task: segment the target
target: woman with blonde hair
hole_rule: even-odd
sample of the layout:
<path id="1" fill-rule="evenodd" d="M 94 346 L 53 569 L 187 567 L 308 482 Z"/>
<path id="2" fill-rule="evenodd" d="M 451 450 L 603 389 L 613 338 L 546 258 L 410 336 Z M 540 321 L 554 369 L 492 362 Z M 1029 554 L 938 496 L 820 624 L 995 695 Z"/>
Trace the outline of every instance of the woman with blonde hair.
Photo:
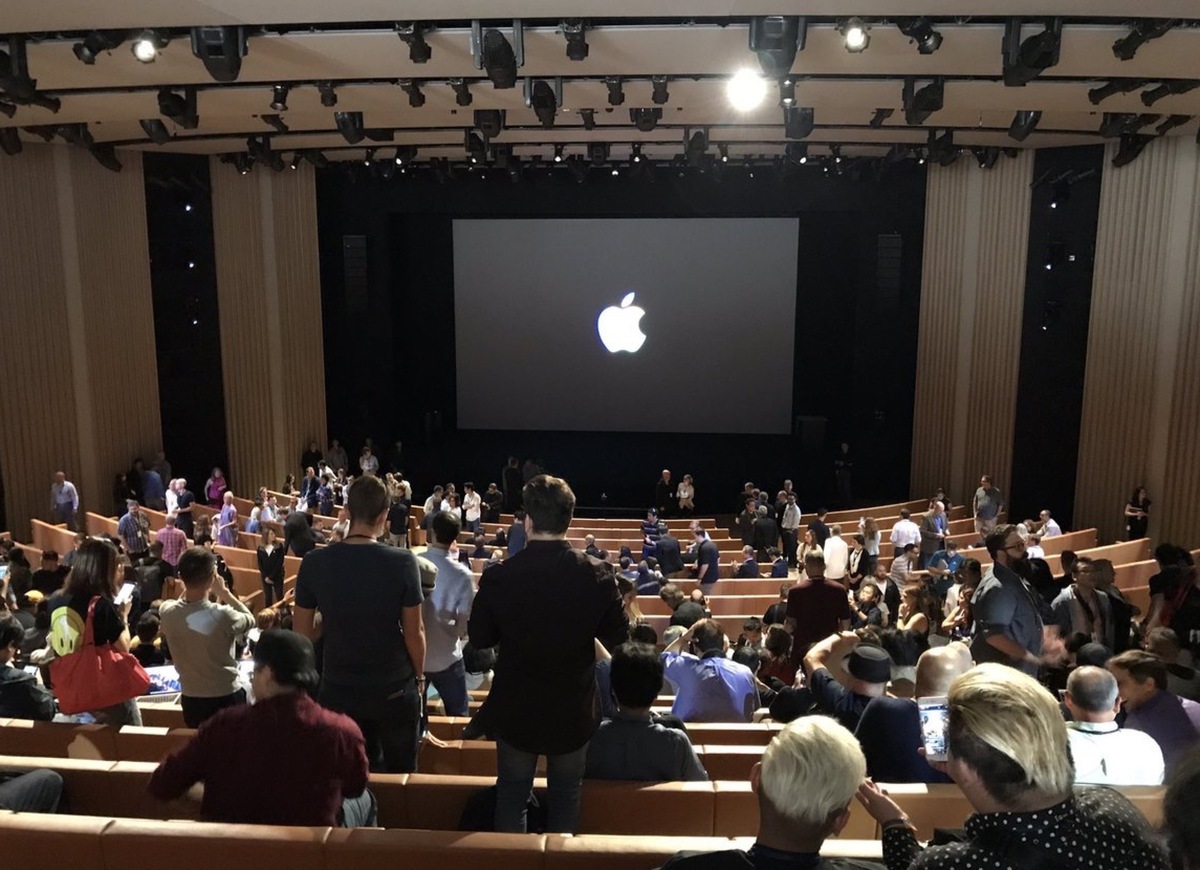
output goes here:
<path id="1" fill-rule="evenodd" d="M 805 568 L 805 561 L 807 556 L 812 553 L 823 553 L 822 549 L 817 542 L 812 529 L 806 529 L 803 534 L 802 542 L 798 548 L 797 557 L 797 563 L 800 567 L 800 578 L 807 578 L 807 574 Z"/>
<path id="2" fill-rule="evenodd" d="M 644 616 L 637 603 L 637 591 L 633 581 L 625 577 L 617 575 L 617 583 L 622 605 L 630 627 L 644 622 Z"/>
<path id="3" fill-rule="evenodd" d="M 863 536 L 865 553 L 860 564 L 860 572 L 863 577 L 873 576 L 875 564 L 878 562 L 880 541 L 880 532 L 875 518 L 867 516 L 861 519 L 859 523 L 859 531 Z"/>
<path id="4" fill-rule="evenodd" d="M 694 511 L 694 500 L 695 490 L 692 476 L 686 473 L 677 488 L 676 496 L 678 501 L 680 516 L 691 517 Z"/>

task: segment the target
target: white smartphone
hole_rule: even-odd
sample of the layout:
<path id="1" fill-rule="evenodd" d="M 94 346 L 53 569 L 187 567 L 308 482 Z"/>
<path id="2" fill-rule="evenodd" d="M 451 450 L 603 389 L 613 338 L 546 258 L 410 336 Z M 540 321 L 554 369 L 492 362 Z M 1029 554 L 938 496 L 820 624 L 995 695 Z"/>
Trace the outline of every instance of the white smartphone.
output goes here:
<path id="1" fill-rule="evenodd" d="M 130 582 L 123 584 L 114 597 L 113 603 L 118 606 L 123 604 L 131 598 L 132 594 L 136 587 L 136 584 Z"/>
<path id="2" fill-rule="evenodd" d="M 918 698 L 919 719 L 925 752 L 926 761 L 945 761 L 947 756 L 948 703 L 945 696 L 935 696 Z"/>

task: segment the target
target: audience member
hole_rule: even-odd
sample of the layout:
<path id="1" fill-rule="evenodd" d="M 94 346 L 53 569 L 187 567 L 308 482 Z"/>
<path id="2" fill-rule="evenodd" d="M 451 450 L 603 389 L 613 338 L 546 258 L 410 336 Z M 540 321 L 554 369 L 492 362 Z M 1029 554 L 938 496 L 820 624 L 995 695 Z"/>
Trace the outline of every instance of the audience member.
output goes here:
<path id="1" fill-rule="evenodd" d="M 1039 524 L 1040 522 L 1039 534 L 1042 539 L 1062 535 L 1063 531 L 1059 524 L 1052 518 L 1049 510 L 1041 510 L 1039 517 Z"/>
<path id="2" fill-rule="evenodd" d="M 1159 658 L 1164 664 L 1167 670 L 1168 690 L 1175 695 L 1195 701 L 1200 701 L 1200 671 L 1194 667 L 1194 660 L 1191 654 L 1183 649 L 1178 637 L 1173 630 L 1161 626 L 1150 631 L 1146 638 L 1147 651 Z"/>
<path id="3" fill-rule="evenodd" d="M 222 508 L 224 494 L 228 487 L 222 471 L 219 467 L 214 467 L 204 486 L 204 493 L 209 506 L 218 510 Z"/>
<path id="4" fill-rule="evenodd" d="M 799 532 L 801 520 L 801 512 L 796 500 L 795 492 L 788 492 L 784 508 L 780 515 L 779 525 L 782 544 L 782 552 L 787 567 L 797 567 L 797 552 L 799 541 Z"/>
<path id="5" fill-rule="evenodd" d="M 1168 691 L 1166 666 L 1152 654 L 1139 650 L 1128 650 L 1108 660 L 1108 669 L 1115 678 L 1126 715 L 1124 726 L 1129 729 L 1145 732 L 1157 742 L 1162 752 L 1168 773 L 1192 749 L 1200 743 L 1200 704 L 1174 695 Z"/>
<path id="6" fill-rule="evenodd" d="M 681 626 L 686 629 L 705 617 L 705 607 L 684 594 L 674 583 L 667 583 L 659 590 L 659 597 L 673 611 L 669 623 L 673 626 Z"/>
<path id="7" fill-rule="evenodd" d="M 175 513 L 177 528 L 184 533 L 185 537 L 193 539 L 195 533 L 194 514 L 195 495 L 187 487 L 187 479 L 181 478 L 176 480 L 177 505 Z"/>
<path id="8" fill-rule="evenodd" d="M 474 582 L 470 569 L 450 556 L 449 549 L 456 541 L 462 525 L 456 515 L 446 512 L 437 512 L 431 524 L 432 535 L 424 557 L 437 568 L 435 584 L 422 605 L 427 641 L 425 672 L 427 683 L 432 685 L 442 699 L 446 716 L 469 716 L 466 677 L 460 643 L 467 635 L 467 629 L 475 594 Z"/>
<path id="9" fill-rule="evenodd" d="M 52 522 L 58 524 L 62 524 L 71 530 L 75 530 L 75 520 L 80 504 L 78 492 L 73 483 L 68 480 L 64 472 L 59 471 L 54 474 L 50 497 L 51 505 L 50 511 Z"/>
<path id="10" fill-rule="evenodd" d="M 0 809 L 18 813 L 29 813 L 50 814 L 57 813 L 63 790 L 63 781 L 61 775 L 50 769 L 38 769 L 13 776 L 0 782 Z"/>
<path id="11" fill-rule="evenodd" d="M 839 630 L 848 629 L 852 615 L 845 587 L 824 577 L 824 556 L 820 550 L 813 550 L 805 556 L 804 569 L 806 576 L 788 591 L 786 614 L 786 624 L 793 636 L 792 653 L 793 662 L 798 665 L 810 646 L 817 641 Z"/>
<path id="12" fill-rule="evenodd" d="M 828 512 L 825 507 L 819 507 L 816 512 L 816 518 L 810 522 L 807 528 L 812 534 L 813 544 L 817 547 L 823 549 L 825 542 L 830 535 L 830 531 L 824 520 Z"/>
<path id="13" fill-rule="evenodd" d="M 779 540 L 779 527 L 769 508 L 765 504 L 757 509 L 757 515 L 754 521 L 752 539 L 751 543 L 761 561 L 767 561 L 767 551 L 778 546 Z"/>
<path id="14" fill-rule="evenodd" d="M 916 552 L 921 540 L 921 534 L 919 526 L 910 519 L 910 511 L 905 508 L 900 511 L 900 519 L 894 524 L 889 537 L 894 549 L 893 555 L 897 557 L 904 553 L 908 545 L 912 545 L 912 551 Z"/>
<path id="15" fill-rule="evenodd" d="M 217 522 L 217 544 L 228 547 L 236 547 L 239 527 L 239 520 L 238 511 L 234 503 L 234 496 L 232 492 L 226 491 L 223 496 L 223 503 Z"/>
<path id="16" fill-rule="evenodd" d="M 1108 597 L 1096 591 L 1097 571 L 1090 558 L 1082 557 L 1077 559 L 1073 569 L 1073 584 L 1060 592 L 1051 605 L 1056 625 L 1062 637 L 1069 638 L 1075 635 L 1084 635 L 1088 641 L 1102 644 L 1112 650 L 1114 644 L 1114 630 L 1111 606 Z"/>
<path id="17" fill-rule="evenodd" d="M 777 602 L 768 607 L 763 616 L 762 621 L 765 625 L 784 624 L 787 616 L 787 601 L 792 585 L 789 581 L 779 585 L 779 598 Z"/>
<path id="18" fill-rule="evenodd" d="M 822 546 L 825 562 L 825 578 L 846 584 L 849 565 L 849 548 L 842 536 L 842 530 L 840 524 L 833 524 L 829 530 L 830 534 Z"/>
<path id="19" fill-rule="evenodd" d="M 696 550 L 697 579 L 700 586 L 705 592 L 710 591 L 719 578 L 720 554 L 718 546 L 697 522 L 693 528 Z"/>
<path id="20" fill-rule="evenodd" d="M 758 696 L 753 671 L 725 657 L 729 644 L 719 621 L 701 618 L 661 652 L 665 675 L 677 689 L 671 712 L 685 722 L 749 722 L 758 704 Z"/>
<path id="21" fill-rule="evenodd" d="M 173 568 L 177 567 L 181 555 L 188 548 L 188 536 L 178 527 L 179 515 L 167 514 L 164 527 L 157 532 L 156 542 L 162 544 L 162 558 Z"/>
<path id="22" fill-rule="evenodd" d="M 1194 750 L 1179 766 L 1168 787 L 1163 802 L 1163 824 L 1166 842 L 1174 870 L 1200 870 L 1200 814 L 1196 813 L 1195 798 L 1200 791 L 1200 750 Z"/>
<path id="23" fill-rule="evenodd" d="M 751 547 L 747 546 L 742 548 L 742 562 L 734 562 L 735 568 L 734 577 L 739 579 L 758 578 L 759 574 L 759 567 L 755 557 L 754 551 Z"/>
<path id="24" fill-rule="evenodd" d="M 879 606 L 883 594 L 875 583 L 864 583 L 855 597 L 856 601 L 852 609 L 852 627 L 856 629 L 868 626 L 883 627 L 883 616 Z"/>
<path id="25" fill-rule="evenodd" d="M 920 539 L 919 544 L 919 567 L 925 570 L 930 564 L 934 554 L 944 549 L 946 536 L 948 531 L 948 524 L 945 512 L 945 506 L 941 501 L 935 500 L 930 503 L 930 509 L 922 518 L 919 528 Z"/>
<path id="26" fill-rule="evenodd" d="M 127 511 L 119 520 L 117 530 L 126 554 L 133 562 L 142 558 L 148 553 L 149 545 L 149 524 L 146 516 L 142 513 L 140 504 L 132 499 L 127 502 Z"/>
<path id="27" fill-rule="evenodd" d="M 317 547 L 317 541 L 312 527 L 313 521 L 311 515 L 305 511 L 299 510 L 291 510 L 283 521 L 284 531 L 284 549 L 293 555 L 302 558 Z"/>
<path id="28" fill-rule="evenodd" d="M 0 718 L 49 721 L 55 716 L 57 710 L 53 694 L 39 685 L 35 676 L 13 666 L 13 661 L 20 653 L 26 630 L 16 618 L 0 610 Z M 0 785 L 0 807 L 5 806 L 3 796 L 3 785 Z"/>
<path id="29" fill-rule="evenodd" d="M 136 627 L 136 637 L 131 643 L 131 651 L 144 668 L 166 665 L 166 657 L 161 646 L 160 630 L 161 624 L 159 616 L 154 611 L 146 611 L 139 617 Z"/>
<path id="30" fill-rule="evenodd" d="M 1126 786 L 1141 785 L 1161 785 L 1164 777 L 1164 759 L 1161 749 L 1154 739 L 1142 731 L 1119 727 L 1116 718 L 1121 706 L 1117 681 L 1111 673 L 1099 667 L 1083 666 L 1075 669 L 1069 674 L 1063 701 L 1073 720 L 1067 723 L 1071 757 L 1074 762 L 1076 783 L 1088 785 Z"/>
<path id="31" fill-rule="evenodd" d="M 934 579 L 933 583 L 934 589 L 939 596 L 945 597 L 949 588 L 953 584 L 955 575 L 964 560 L 964 556 L 958 552 L 958 543 L 951 538 L 945 541 L 945 547 L 934 552 L 928 562 L 927 569 Z"/>
<path id="32" fill-rule="evenodd" d="M 985 541 L 990 532 L 995 528 L 999 514 L 1003 511 L 1004 505 L 1003 497 L 998 489 L 994 487 L 991 476 L 983 475 L 980 481 L 980 485 L 973 497 L 972 508 L 975 521 L 975 530 L 980 541 Z"/>
<path id="33" fill-rule="evenodd" d="M 514 521 L 509 528 L 506 537 L 506 548 L 508 559 L 525 549 L 527 540 L 525 520 L 527 516 L 525 510 L 517 509 L 514 514 Z"/>
<path id="34" fill-rule="evenodd" d="M 813 646 L 804 657 L 803 665 L 807 680 L 807 689 L 793 690 L 800 695 L 772 706 L 772 716 L 783 721 L 795 716 L 775 716 L 777 705 L 779 711 L 791 710 L 800 715 L 809 698 L 817 711 L 834 717 L 844 726 L 853 731 L 870 700 L 883 695 L 891 675 L 891 659 L 880 646 L 861 642 L 857 634 L 845 632 L 831 635 Z"/>
<path id="35" fill-rule="evenodd" d="M 1133 633 L 1133 618 L 1140 613 L 1140 609 L 1133 605 L 1116 586 L 1115 567 L 1110 559 L 1094 559 L 1093 564 L 1096 571 L 1096 586 L 1097 592 L 1106 596 L 1112 613 L 1113 633 L 1113 652 L 1119 654 L 1136 645 Z M 1200 620 L 1200 595 L 1196 601 L 1197 606 L 1196 617 Z"/>
<path id="36" fill-rule="evenodd" d="M 67 569 L 60 565 L 58 552 L 52 550 L 44 550 L 41 555 L 41 563 L 39 569 L 32 574 L 30 588 L 42 593 L 46 597 L 52 596 L 61 590 L 67 574 Z"/>
<path id="37" fill-rule="evenodd" d="M 264 597 L 264 607 L 271 607 L 274 603 L 284 598 L 284 574 L 286 549 L 277 543 L 276 534 L 272 528 L 268 527 L 261 534 L 262 544 L 257 548 L 256 555 Z"/>
<path id="38" fill-rule="evenodd" d="M 654 555 L 658 562 L 661 571 L 665 578 L 669 578 L 683 571 L 685 566 L 682 558 L 679 540 L 671 535 L 669 524 L 665 522 L 660 522 L 659 537 L 655 545 Z"/>

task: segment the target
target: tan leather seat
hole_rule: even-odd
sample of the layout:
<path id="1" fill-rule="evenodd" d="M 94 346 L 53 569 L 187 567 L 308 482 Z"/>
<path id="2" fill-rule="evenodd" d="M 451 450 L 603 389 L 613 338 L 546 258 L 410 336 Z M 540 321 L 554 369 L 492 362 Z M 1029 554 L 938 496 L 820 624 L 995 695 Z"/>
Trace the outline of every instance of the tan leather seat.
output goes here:
<path id="1" fill-rule="evenodd" d="M 481 868 L 502 868 L 506 870 L 543 870 L 545 837 L 540 835 L 481 833 L 464 833 L 441 831 L 356 829 L 333 831 L 325 845 L 325 870 L 394 870 L 401 866 L 406 870 L 445 870 L 458 867 Z"/>
<path id="2" fill-rule="evenodd" d="M 99 870 L 105 866 L 100 835 L 112 821 L 106 817 L 99 817 L 18 813 L 0 810 L 0 852 L 4 857 L 4 866 L 16 868 L 85 868 Z"/>
<path id="3" fill-rule="evenodd" d="M 579 834 L 623 834 L 677 836 L 707 836 L 713 833 L 714 797 L 712 782 L 659 783 L 585 781 L 583 789 Z"/>
<path id="4" fill-rule="evenodd" d="M 176 870 L 210 870 L 214 868 L 238 867 L 259 870 L 325 870 L 323 845 L 331 830 L 325 827 L 318 828 L 207 824 L 116 819 L 104 832 L 100 839 L 106 870 L 127 870 L 132 864 Z M 65 866 L 86 867 L 80 861 Z"/>
<path id="5" fill-rule="evenodd" d="M 720 837 L 600 836 L 587 836 L 573 837 L 549 834 L 546 838 L 545 870 L 646 870 L 660 866 L 677 851 L 716 851 L 734 848 L 739 845 Z"/>
<path id="6" fill-rule="evenodd" d="M 119 758 L 114 729 L 99 724 L 77 725 L 14 719 L 7 724 L 0 733 L 0 751 L 8 754 L 50 757 L 73 758 L 84 760 L 115 760 Z"/>
<path id="7" fill-rule="evenodd" d="M 159 762 L 169 753 L 186 744 L 197 733 L 192 729 L 169 729 L 165 727 L 124 726 L 114 733 L 118 761 L 131 761 Z"/>

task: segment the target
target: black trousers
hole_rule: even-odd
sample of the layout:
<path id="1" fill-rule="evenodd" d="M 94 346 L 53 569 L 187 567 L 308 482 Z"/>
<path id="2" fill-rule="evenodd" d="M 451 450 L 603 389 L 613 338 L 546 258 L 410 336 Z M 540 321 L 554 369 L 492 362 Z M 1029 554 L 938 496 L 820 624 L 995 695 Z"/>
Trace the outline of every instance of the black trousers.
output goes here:
<path id="1" fill-rule="evenodd" d="M 328 709 L 347 715 L 358 725 L 363 735 L 371 772 L 408 773 L 416 771 L 420 737 L 421 701 L 414 681 L 401 688 L 378 688 L 338 686 L 323 682 L 319 694 L 319 702 Z"/>
<path id="2" fill-rule="evenodd" d="M 181 696 L 181 705 L 185 723 L 188 728 L 198 728 L 201 724 L 224 708 L 245 704 L 247 699 L 245 689 L 240 689 L 230 695 L 215 697 L 197 697 Z"/>

